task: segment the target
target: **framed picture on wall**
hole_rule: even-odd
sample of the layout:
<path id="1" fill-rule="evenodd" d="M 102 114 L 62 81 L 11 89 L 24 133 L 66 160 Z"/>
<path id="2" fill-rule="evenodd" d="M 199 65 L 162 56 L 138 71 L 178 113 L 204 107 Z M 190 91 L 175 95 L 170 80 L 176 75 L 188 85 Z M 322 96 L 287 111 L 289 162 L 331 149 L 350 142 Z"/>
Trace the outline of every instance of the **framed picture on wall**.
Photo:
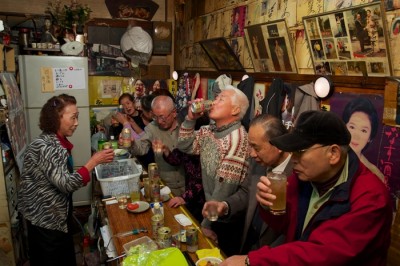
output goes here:
<path id="1" fill-rule="evenodd" d="M 383 2 L 376 2 L 368 4 L 356 6 L 349 8 L 332 11 L 309 16 L 303 18 L 304 25 L 314 69 L 316 74 L 325 75 L 372 76 L 390 76 L 392 72 L 388 47 L 385 10 Z"/>
<path id="2" fill-rule="evenodd" d="M 231 47 L 228 43 L 225 38 L 221 37 L 219 38 L 209 39 L 200 41 L 200 44 L 205 51 L 212 62 L 218 71 L 245 71 L 242 65 Z"/>
<path id="3" fill-rule="evenodd" d="M 255 72 L 267 72 L 290 73 L 297 73 L 297 69 L 293 49 L 291 45 L 293 43 L 290 38 L 285 20 L 283 19 L 250 26 L 244 28 L 245 37 L 252 61 Z"/>

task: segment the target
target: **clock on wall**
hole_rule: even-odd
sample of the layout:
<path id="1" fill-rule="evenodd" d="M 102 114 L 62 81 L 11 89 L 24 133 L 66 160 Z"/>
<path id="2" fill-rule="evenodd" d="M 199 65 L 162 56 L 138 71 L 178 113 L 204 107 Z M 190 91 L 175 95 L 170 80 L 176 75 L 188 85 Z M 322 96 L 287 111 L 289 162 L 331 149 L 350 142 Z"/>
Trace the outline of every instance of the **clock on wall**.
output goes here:
<path id="1" fill-rule="evenodd" d="M 154 36 L 159 39 L 166 39 L 170 37 L 171 33 L 171 29 L 166 25 L 156 25 L 154 29 Z"/>
<path id="2" fill-rule="evenodd" d="M 170 22 L 153 22 L 153 54 L 163 55 L 167 54 L 171 54 L 172 38 L 172 23 Z"/>

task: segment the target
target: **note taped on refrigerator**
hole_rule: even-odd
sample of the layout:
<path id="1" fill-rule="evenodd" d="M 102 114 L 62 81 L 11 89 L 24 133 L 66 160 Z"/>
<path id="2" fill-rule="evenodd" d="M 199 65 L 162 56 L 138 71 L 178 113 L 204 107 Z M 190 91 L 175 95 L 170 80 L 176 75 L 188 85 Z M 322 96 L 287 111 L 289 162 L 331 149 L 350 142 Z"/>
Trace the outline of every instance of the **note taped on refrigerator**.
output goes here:
<path id="1" fill-rule="evenodd" d="M 86 79 L 85 74 L 85 70 L 82 68 L 76 68 L 72 67 L 53 68 L 49 67 L 41 67 L 41 91 L 45 93 L 46 92 L 53 92 L 57 90 L 63 90 L 84 89 L 86 88 L 85 81 Z"/>

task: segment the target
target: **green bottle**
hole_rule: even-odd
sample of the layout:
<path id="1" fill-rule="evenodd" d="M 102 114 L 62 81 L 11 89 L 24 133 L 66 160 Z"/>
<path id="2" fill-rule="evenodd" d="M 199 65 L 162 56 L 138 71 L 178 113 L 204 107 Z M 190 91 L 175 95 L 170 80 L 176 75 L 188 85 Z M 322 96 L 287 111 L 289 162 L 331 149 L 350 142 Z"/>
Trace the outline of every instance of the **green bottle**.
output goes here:
<path id="1" fill-rule="evenodd" d="M 101 131 L 99 135 L 98 144 L 98 151 L 104 150 L 103 149 L 103 144 L 108 141 L 107 140 L 105 133 Z"/>

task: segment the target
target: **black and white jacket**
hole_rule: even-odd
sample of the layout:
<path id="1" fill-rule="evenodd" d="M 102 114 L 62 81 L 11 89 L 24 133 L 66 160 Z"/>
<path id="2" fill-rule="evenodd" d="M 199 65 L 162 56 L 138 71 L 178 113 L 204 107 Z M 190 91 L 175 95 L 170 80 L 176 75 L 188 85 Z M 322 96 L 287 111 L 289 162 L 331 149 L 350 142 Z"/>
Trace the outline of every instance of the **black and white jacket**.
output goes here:
<path id="1" fill-rule="evenodd" d="M 24 218 L 30 221 L 33 225 L 49 229 L 61 231 L 67 233 L 68 229 L 67 223 L 68 211 L 71 207 L 70 197 L 72 192 L 84 186 L 82 176 L 76 172 L 71 173 L 68 169 L 68 159 L 69 155 L 67 149 L 63 147 L 55 134 L 42 134 L 27 147 L 24 157 L 24 163 L 18 193 L 18 211 L 22 214 Z"/>

